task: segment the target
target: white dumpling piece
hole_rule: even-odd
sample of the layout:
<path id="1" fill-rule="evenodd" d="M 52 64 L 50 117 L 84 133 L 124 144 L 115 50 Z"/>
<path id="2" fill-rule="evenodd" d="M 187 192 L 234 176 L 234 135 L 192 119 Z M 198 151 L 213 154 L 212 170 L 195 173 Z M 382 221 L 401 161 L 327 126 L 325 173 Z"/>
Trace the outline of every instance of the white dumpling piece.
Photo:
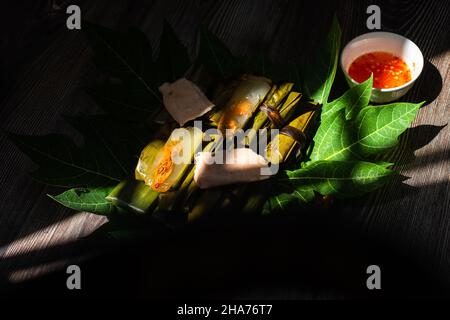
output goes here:
<path id="1" fill-rule="evenodd" d="M 182 126 L 187 122 L 195 119 L 203 115 L 212 109 L 214 105 L 204 94 L 199 87 L 192 82 L 184 78 L 181 78 L 172 83 L 165 83 L 160 86 L 159 89 L 163 97 L 163 102 L 165 107 L 171 116 Z"/>
<path id="2" fill-rule="evenodd" d="M 266 159 L 252 150 L 247 148 L 239 148 L 226 152 L 225 156 L 226 160 L 224 163 L 215 163 L 213 152 L 199 152 L 195 157 L 195 165 L 194 180 L 199 187 L 203 189 L 238 183 L 242 183 L 258 181 L 268 179 L 271 175 L 263 175 L 260 171 L 264 168 L 268 168 L 268 163 Z"/>

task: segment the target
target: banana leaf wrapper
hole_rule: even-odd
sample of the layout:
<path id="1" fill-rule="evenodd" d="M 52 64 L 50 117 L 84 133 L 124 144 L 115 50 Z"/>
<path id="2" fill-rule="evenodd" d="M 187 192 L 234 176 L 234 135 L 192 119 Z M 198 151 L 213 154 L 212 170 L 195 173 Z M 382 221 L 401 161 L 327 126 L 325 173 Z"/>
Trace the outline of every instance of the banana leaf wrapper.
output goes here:
<path id="1" fill-rule="evenodd" d="M 297 146 L 301 151 L 306 146 L 302 144 L 302 140 L 295 138 L 295 134 L 291 135 L 284 133 L 280 133 L 270 142 L 266 150 L 266 158 L 273 163 L 278 163 L 285 162 L 292 153 Z M 307 132 L 313 126 L 313 122 L 316 114 L 315 106 L 309 106 L 308 110 L 290 122 L 288 126 L 303 133 Z M 256 189 L 256 194 L 255 192 L 249 196 L 247 201 L 241 211 L 245 214 L 257 212 L 257 211 L 264 203 L 266 199 L 261 190 Z"/>
<path id="2" fill-rule="evenodd" d="M 291 96 L 290 91 L 293 86 L 291 83 L 286 83 L 279 86 L 274 85 L 267 95 L 263 103 L 275 108 L 285 109 L 283 115 L 287 115 L 295 106 L 298 102 L 302 94 L 297 93 Z M 216 206 L 220 207 L 225 204 L 220 203 L 222 198 L 225 203 L 228 199 L 223 199 L 224 195 L 224 189 L 218 188 L 214 188 L 212 189 L 202 190 L 202 191 L 194 206 L 188 214 L 188 221 L 191 222 L 196 220 L 203 216 L 207 212 L 212 210 Z M 252 128 L 256 130 L 260 129 L 268 120 L 267 114 L 260 109 L 252 124 Z M 281 103 L 287 95 L 289 100 L 281 105 Z M 245 186 L 237 187 L 240 193 Z M 247 138 L 249 142 L 255 138 L 251 136 Z M 197 187 L 194 180 L 193 185 Z"/>
<path id="3" fill-rule="evenodd" d="M 302 95 L 298 92 L 292 91 L 293 92 L 288 92 L 288 96 L 281 106 L 279 104 L 276 110 L 283 119 L 284 124 L 296 110 L 300 101 Z M 242 198 L 248 189 L 248 185 L 243 185 L 227 191 L 224 197 L 223 196 L 221 207 L 225 208 L 235 203 L 238 199 Z M 281 150 L 275 148 L 279 148 L 279 143 L 275 146 L 272 141 L 272 149 L 281 152 L 279 153 L 286 156 L 281 160 L 285 161 L 288 156 L 287 152 L 289 152 L 295 147 L 295 143 L 291 145 L 292 139 L 288 139 L 286 138 L 283 144 L 282 142 L 282 147 L 286 146 L 285 149 L 281 148 Z M 274 122 L 270 122 L 267 127 L 272 128 L 276 127 Z M 247 201 L 246 206 L 252 207 L 251 203 L 252 199 L 251 198 Z M 278 139 L 284 135 L 278 135 L 273 138 Z M 290 125 L 295 125 L 298 121 L 294 122 Z M 278 162 L 273 164 L 279 164 Z"/>
<path id="4" fill-rule="evenodd" d="M 143 214 L 152 211 L 155 207 L 158 196 L 158 192 L 153 190 L 142 181 L 134 180 L 123 180 L 117 185 L 105 199 L 116 206 L 138 214 Z"/>
<path id="5" fill-rule="evenodd" d="M 257 131 L 263 127 L 266 127 L 267 122 L 270 120 L 272 125 L 278 121 L 280 126 L 283 120 L 281 115 L 278 110 L 281 103 L 291 91 L 294 84 L 292 83 L 284 83 L 278 86 L 273 86 L 270 93 L 267 95 L 267 99 L 263 102 L 253 121 L 252 126 L 252 130 L 249 134 L 247 138 L 247 144 L 250 145 L 255 142 Z"/>
<path id="6" fill-rule="evenodd" d="M 135 179 L 140 181 L 144 181 L 150 174 L 150 168 L 153 163 L 156 156 L 159 151 L 164 145 L 164 141 L 158 139 L 153 141 L 152 141 L 142 150 L 139 158 L 138 163 L 135 169 Z"/>
<path id="7" fill-rule="evenodd" d="M 290 122 L 289 125 L 282 129 L 280 133 L 276 135 L 266 148 L 265 158 L 273 164 L 278 164 L 286 161 L 286 160 L 297 145 L 297 144 L 301 146 L 302 144 L 306 143 L 306 137 L 304 133 L 307 127 L 310 123 L 314 116 L 315 112 L 313 109 L 302 114 Z"/>
<path id="8" fill-rule="evenodd" d="M 266 78 L 247 75 L 241 76 L 241 78 L 239 83 L 225 107 L 220 112 L 220 118 L 218 121 L 218 128 L 226 137 L 231 136 L 236 132 L 236 130 L 244 128 L 247 123 L 250 119 L 257 108 L 269 92 L 271 89 L 271 81 Z"/>
<path id="9" fill-rule="evenodd" d="M 190 196 L 196 191 L 197 187 L 196 183 L 193 180 L 195 172 L 195 163 L 189 170 L 188 174 L 184 177 L 183 181 L 178 189 L 170 192 L 160 193 L 158 199 L 158 211 L 173 211 L 175 210 L 188 211 L 188 204 Z M 212 141 L 203 148 L 202 152 L 209 152 L 215 147 L 216 143 L 215 141 Z"/>
<path id="10" fill-rule="evenodd" d="M 160 192 L 165 192 L 176 189 L 182 183 L 182 179 L 192 163 L 194 155 L 201 149 L 203 134 L 200 129 L 193 127 L 175 129 L 163 147 L 159 151 L 149 169 L 149 175 L 145 178 L 145 183 L 155 191 Z"/>

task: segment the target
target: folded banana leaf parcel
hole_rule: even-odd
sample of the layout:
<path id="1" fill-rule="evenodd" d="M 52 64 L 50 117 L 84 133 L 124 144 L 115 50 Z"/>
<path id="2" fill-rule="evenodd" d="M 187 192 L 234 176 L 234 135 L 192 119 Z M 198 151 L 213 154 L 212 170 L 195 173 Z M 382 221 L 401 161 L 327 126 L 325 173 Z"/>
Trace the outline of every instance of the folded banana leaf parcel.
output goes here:
<path id="1" fill-rule="evenodd" d="M 235 57 L 223 42 L 205 28 L 200 30 L 198 52 L 194 60 L 168 23 L 163 26 L 158 59 L 153 59 L 153 51 L 145 34 L 134 28 L 123 34 L 85 21 L 83 29 L 93 51 L 95 65 L 104 75 L 104 82 L 86 90 L 89 95 L 105 113 L 101 115 L 70 117 L 64 118 L 84 138 L 81 146 L 65 135 L 25 136 L 9 133 L 9 138 L 39 166 L 32 176 L 41 182 L 67 190 L 50 198 L 69 208 L 108 216 L 109 222 L 104 229 L 121 234 L 126 228 L 139 229 L 147 222 L 157 220 L 165 225 L 188 222 L 222 213 L 226 215 L 254 213 L 266 215 L 277 212 L 300 212 L 299 208 L 327 199 L 358 197 L 386 185 L 397 172 L 390 168 L 399 157 L 405 140 L 399 138 L 410 126 L 422 104 L 399 102 L 382 105 L 370 105 L 373 77 L 355 85 L 333 101 L 329 99 L 336 73 L 340 50 L 341 30 L 335 16 L 327 36 L 315 55 L 302 67 L 296 61 L 276 66 L 262 55 L 251 58 Z"/>
<path id="2" fill-rule="evenodd" d="M 147 213 L 164 214 L 170 212 L 178 214 L 182 212 L 191 220 L 198 218 L 213 208 L 225 210 L 236 203 L 229 201 L 229 193 L 237 193 L 244 199 L 249 190 L 244 190 L 250 185 L 270 179 L 277 174 L 279 167 L 291 157 L 295 158 L 300 150 L 306 148 L 308 141 L 308 128 L 312 123 L 316 109 L 314 105 L 301 100 L 302 94 L 294 89 L 294 84 L 289 82 L 274 83 L 271 79 L 251 74 L 243 74 L 234 79 L 212 85 L 209 91 L 213 93 L 210 100 L 193 81 L 181 78 L 171 83 L 164 83 L 159 88 L 162 95 L 165 109 L 176 122 L 176 126 L 164 140 L 159 132 L 142 151 L 136 165 L 134 177 L 120 182 L 105 199 L 116 206 L 140 214 Z M 263 203 L 255 202 L 252 210 L 257 211 Z"/>

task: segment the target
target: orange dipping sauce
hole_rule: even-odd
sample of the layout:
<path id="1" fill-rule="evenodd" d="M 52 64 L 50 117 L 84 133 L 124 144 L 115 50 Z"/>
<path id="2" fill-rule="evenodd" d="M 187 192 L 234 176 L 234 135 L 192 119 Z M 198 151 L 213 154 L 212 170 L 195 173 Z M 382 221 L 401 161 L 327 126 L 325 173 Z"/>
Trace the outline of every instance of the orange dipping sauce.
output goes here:
<path id="1" fill-rule="evenodd" d="M 382 89 L 398 87 L 410 81 L 411 79 L 411 73 L 407 64 L 400 58 L 390 53 L 389 52 L 373 52 L 362 55 L 353 61 L 350 66 L 348 73 L 351 78 L 359 83 L 363 82 L 369 78 L 372 72 L 373 74 L 373 87 L 376 88 Z"/>

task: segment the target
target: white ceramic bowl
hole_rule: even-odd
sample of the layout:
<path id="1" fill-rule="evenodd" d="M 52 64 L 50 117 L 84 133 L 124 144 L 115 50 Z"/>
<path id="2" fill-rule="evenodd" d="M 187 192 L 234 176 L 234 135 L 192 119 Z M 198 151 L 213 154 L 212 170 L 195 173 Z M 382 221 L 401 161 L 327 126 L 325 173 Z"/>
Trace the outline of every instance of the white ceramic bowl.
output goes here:
<path id="1" fill-rule="evenodd" d="M 353 86 L 358 83 L 348 75 L 348 70 L 351 64 L 355 59 L 364 54 L 376 51 L 381 51 L 388 52 L 402 58 L 409 67 L 411 71 L 411 80 L 403 85 L 398 87 L 383 89 L 373 88 L 371 99 L 372 102 L 381 103 L 389 102 L 397 99 L 404 95 L 411 87 L 422 71 L 424 62 L 422 53 L 416 44 L 410 40 L 400 35 L 387 32 L 370 32 L 356 37 L 345 46 L 342 52 L 340 61 L 341 67 L 350 86 Z"/>

